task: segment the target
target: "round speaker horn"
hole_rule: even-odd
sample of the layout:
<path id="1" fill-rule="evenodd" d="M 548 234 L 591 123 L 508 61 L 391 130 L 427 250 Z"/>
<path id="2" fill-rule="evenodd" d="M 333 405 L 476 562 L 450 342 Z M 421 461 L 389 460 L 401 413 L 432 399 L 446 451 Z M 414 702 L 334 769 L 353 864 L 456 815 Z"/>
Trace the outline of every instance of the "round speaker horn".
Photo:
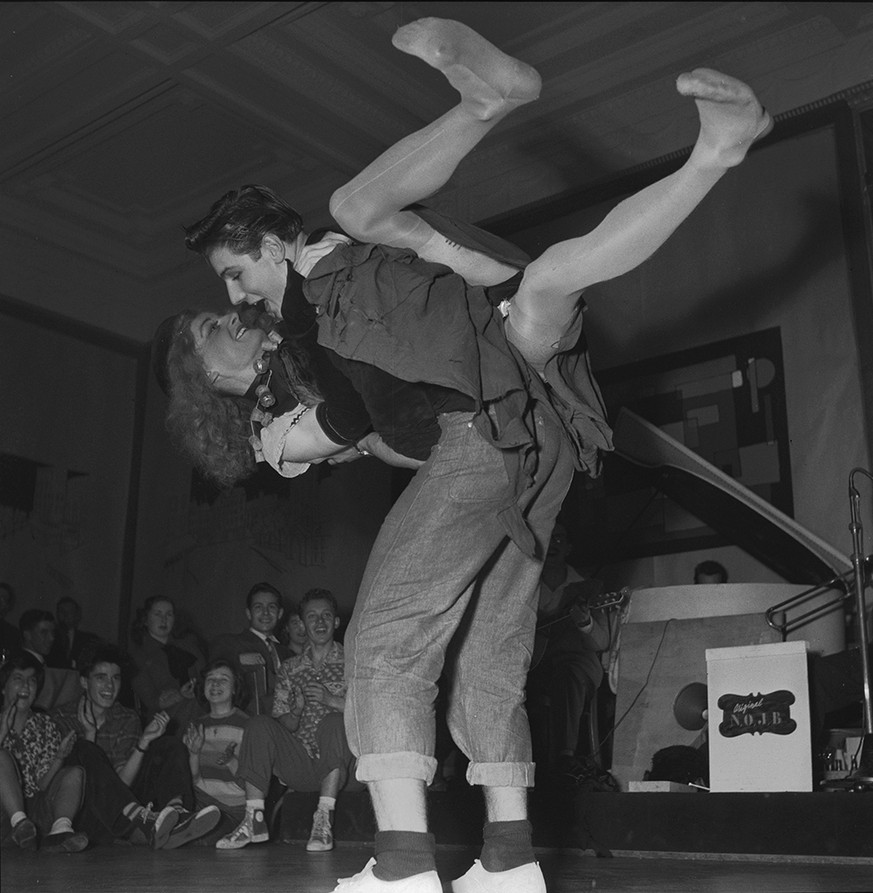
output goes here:
<path id="1" fill-rule="evenodd" d="M 682 688 L 676 696 L 673 707 L 673 713 L 679 725 L 683 728 L 691 731 L 695 731 L 703 728 L 707 720 L 708 694 L 706 685 L 699 682 L 693 682 Z"/>

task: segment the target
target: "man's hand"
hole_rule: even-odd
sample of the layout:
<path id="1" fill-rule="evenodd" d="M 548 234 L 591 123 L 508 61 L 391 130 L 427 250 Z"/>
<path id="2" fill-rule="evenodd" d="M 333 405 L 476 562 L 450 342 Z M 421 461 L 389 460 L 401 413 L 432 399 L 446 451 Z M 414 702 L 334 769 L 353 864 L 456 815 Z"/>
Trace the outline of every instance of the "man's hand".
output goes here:
<path id="1" fill-rule="evenodd" d="M 169 715 L 164 711 L 157 712 L 144 730 L 140 738 L 140 745 L 144 748 L 154 740 L 163 735 L 169 722 Z"/>
<path id="2" fill-rule="evenodd" d="M 77 710 L 77 719 L 83 728 L 85 739 L 93 743 L 96 741 L 97 729 L 96 717 L 94 717 L 93 708 L 87 695 L 83 695 L 80 699 Z"/>
<path id="3" fill-rule="evenodd" d="M 338 245 L 351 243 L 351 239 L 338 233 L 327 233 L 322 240 L 312 244 L 301 246 L 293 264 L 294 270 L 304 277 L 307 277 L 317 262 L 334 250 Z"/>

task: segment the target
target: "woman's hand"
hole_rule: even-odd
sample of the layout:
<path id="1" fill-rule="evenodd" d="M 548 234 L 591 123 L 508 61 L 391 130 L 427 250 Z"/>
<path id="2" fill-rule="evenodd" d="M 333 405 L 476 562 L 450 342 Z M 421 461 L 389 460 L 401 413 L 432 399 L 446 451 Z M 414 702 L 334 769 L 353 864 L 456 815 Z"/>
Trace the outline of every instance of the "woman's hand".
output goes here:
<path id="1" fill-rule="evenodd" d="M 61 741 L 60 745 L 56 753 L 55 758 L 62 762 L 69 756 L 72 751 L 77 739 L 76 731 L 70 731 Z"/>
<path id="2" fill-rule="evenodd" d="M 335 249 L 338 245 L 351 243 L 351 239 L 338 233 L 327 233 L 321 241 L 308 245 L 303 245 L 299 248 L 293 264 L 294 270 L 304 277 L 307 277 L 317 262 Z"/>
<path id="3" fill-rule="evenodd" d="M 9 732 L 14 728 L 15 717 L 17 712 L 17 700 L 13 698 L 10 701 L 9 705 L 4 708 L 0 714 L 0 743 L 4 740 Z"/>
<path id="4" fill-rule="evenodd" d="M 183 742 L 186 746 L 191 754 L 199 755 L 205 742 L 205 735 L 203 725 L 199 724 L 190 723 L 187 728 L 183 737 Z"/>
<path id="5" fill-rule="evenodd" d="M 190 680 L 181 687 L 180 692 L 183 698 L 188 699 L 193 699 L 195 695 L 196 680 L 192 679 L 188 679 Z"/>

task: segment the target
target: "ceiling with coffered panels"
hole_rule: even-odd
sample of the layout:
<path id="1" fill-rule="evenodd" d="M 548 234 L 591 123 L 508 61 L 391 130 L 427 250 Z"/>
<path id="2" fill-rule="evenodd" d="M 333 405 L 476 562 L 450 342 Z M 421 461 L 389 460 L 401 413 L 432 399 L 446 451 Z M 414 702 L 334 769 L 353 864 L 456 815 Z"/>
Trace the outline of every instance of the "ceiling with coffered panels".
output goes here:
<path id="1" fill-rule="evenodd" d="M 200 217 L 225 190 L 249 181 L 269 184 L 291 200 L 311 226 L 324 224 L 329 194 L 394 141 L 450 107 L 454 93 L 437 72 L 392 48 L 389 38 L 398 26 L 427 14 L 460 19 L 514 55 L 536 66 L 544 77 L 542 98 L 502 123 L 460 168 L 455 179 L 434 201 L 449 211 L 479 222 L 570 189 L 589 185 L 691 145 L 696 131 L 694 105 L 674 92 L 676 74 L 700 65 L 722 69 L 751 83 L 772 113 L 779 115 L 873 80 L 873 3 L 571 2 L 402 2 L 24 2 L 0 4 L 0 218 L 6 262 L 0 274 L 0 295 L 145 343 L 159 318 L 186 305 L 221 301 L 221 286 L 183 246 L 180 226 Z"/>

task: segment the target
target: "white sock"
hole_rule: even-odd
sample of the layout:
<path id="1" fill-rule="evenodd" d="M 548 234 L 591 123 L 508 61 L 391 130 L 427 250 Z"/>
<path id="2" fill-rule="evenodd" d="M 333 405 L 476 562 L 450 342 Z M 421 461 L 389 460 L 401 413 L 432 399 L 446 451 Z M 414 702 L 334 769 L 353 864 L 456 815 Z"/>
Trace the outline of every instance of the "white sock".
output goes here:
<path id="1" fill-rule="evenodd" d="M 320 796 L 318 803 L 317 810 L 323 810 L 328 813 L 334 810 L 336 801 L 335 797 Z"/>
<path id="2" fill-rule="evenodd" d="M 27 818 L 26 813 L 22 811 L 17 811 L 11 816 L 10 820 L 10 824 L 13 829 L 17 825 L 22 821 Z"/>
<path id="3" fill-rule="evenodd" d="M 50 834 L 54 834 L 68 832 L 73 832 L 73 827 L 70 819 L 66 817 L 62 817 L 55 820 L 50 829 Z"/>
<path id="4" fill-rule="evenodd" d="M 265 807 L 265 802 L 263 798 L 246 800 L 246 820 L 253 819 L 256 813 L 260 812 L 262 820 Z"/>

